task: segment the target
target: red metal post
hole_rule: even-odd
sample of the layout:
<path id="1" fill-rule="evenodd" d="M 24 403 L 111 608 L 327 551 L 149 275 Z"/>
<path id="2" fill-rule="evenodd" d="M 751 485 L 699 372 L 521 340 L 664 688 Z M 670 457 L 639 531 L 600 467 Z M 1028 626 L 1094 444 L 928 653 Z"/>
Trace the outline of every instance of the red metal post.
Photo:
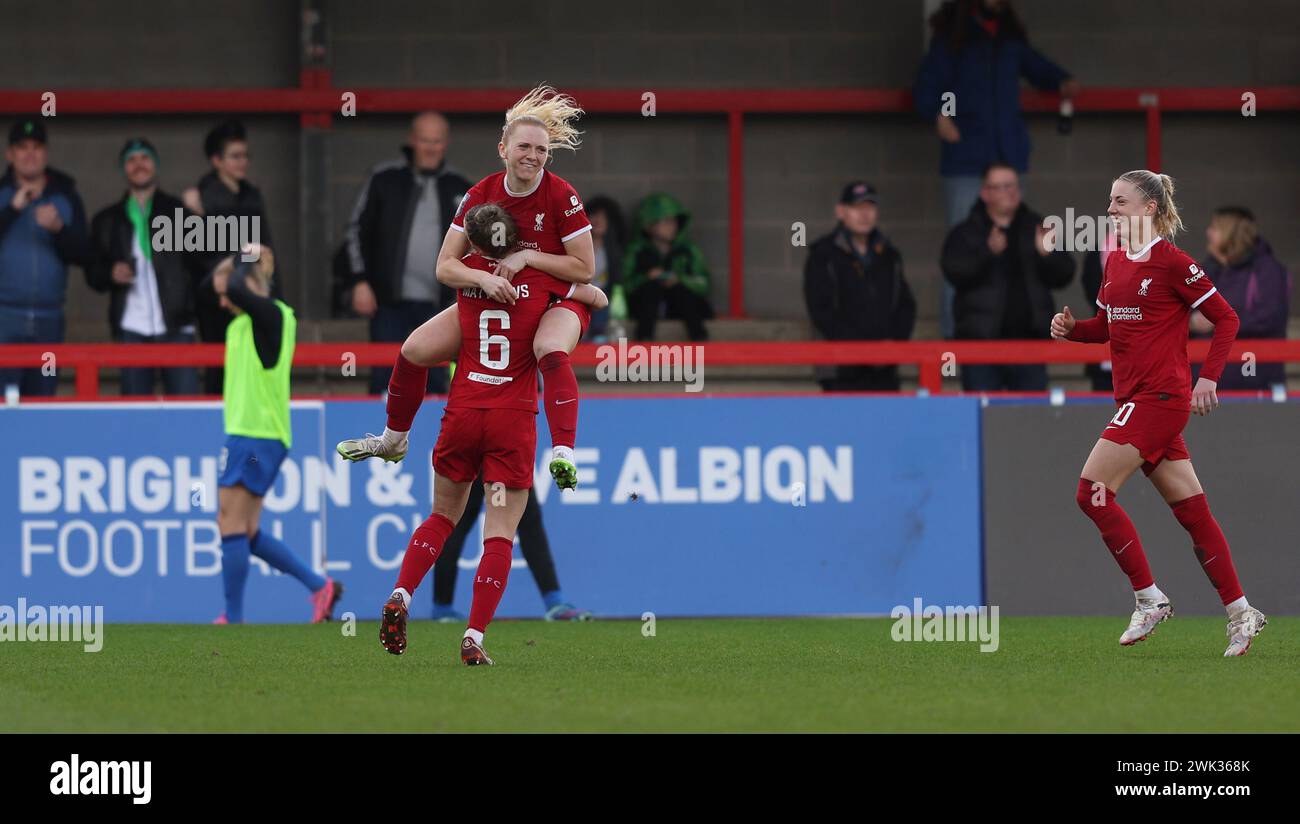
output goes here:
<path id="1" fill-rule="evenodd" d="M 1146 107 L 1146 169 L 1158 173 L 1161 169 L 1161 111 L 1158 99 Z"/>
<path id="2" fill-rule="evenodd" d="M 744 298 L 744 208 L 743 113 L 734 109 L 728 112 L 729 141 L 728 164 L 729 230 L 729 284 L 730 306 L 729 318 L 738 319 L 746 317 Z"/>
<path id="3" fill-rule="evenodd" d="M 332 74 L 327 68 L 303 68 L 300 72 L 300 88 L 306 95 L 315 92 L 329 92 L 332 85 Z M 332 111 L 312 111 L 305 109 L 300 112 L 300 125 L 304 128 L 312 128 L 329 129 L 332 124 Z M 342 105 L 341 92 L 338 101 L 338 107 Z"/>
<path id="4" fill-rule="evenodd" d="M 75 371 L 75 396 L 80 400 L 96 400 L 100 393 L 98 365 L 91 358 L 78 362 L 74 367 Z"/>
<path id="5" fill-rule="evenodd" d="M 918 385 L 934 396 L 942 392 L 942 360 L 932 357 L 925 357 L 918 362 Z"/>

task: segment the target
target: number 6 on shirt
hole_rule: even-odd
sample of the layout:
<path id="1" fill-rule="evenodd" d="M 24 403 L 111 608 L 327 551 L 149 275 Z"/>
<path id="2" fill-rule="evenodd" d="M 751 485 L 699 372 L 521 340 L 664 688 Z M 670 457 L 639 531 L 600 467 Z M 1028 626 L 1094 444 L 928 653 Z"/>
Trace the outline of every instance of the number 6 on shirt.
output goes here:
<path id="1" fill-rule="evenodd" d="M 500 320 L 502 331 L 510 329 L 510 317 L 508 312 L 503 310 L 485 310 L 480 313 L 479 320 L 480 342 L 480 359 L 483 366 L 495 370 L 503 370 L 507 368 L 510 359 L 509 354 L 510 341 L 505 335 L 491 335 L 489 329 L 489 322 L 493 320 Z M 499 359 L 490 358 L 489 349 L 491 345 L 500 345 Z"/>

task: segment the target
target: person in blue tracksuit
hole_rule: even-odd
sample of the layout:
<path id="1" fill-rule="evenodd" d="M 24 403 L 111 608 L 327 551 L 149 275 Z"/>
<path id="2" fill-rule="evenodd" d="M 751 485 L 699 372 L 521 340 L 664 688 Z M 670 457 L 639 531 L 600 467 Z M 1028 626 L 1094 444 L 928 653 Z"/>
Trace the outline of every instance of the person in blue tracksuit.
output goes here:
<path id="1" fill-rule="evenodd" d="M 48 166 L 47 134 L 42 117 L 20 119 L 11 127 L 5 156 L 8 167 L 0 181 L 0 343 L 62 343 L 65 334 L 64 307 L 69 263 L 84 265 L 91 255 L 84 207 L 72 178 Z M 57 376 L 49 366 L 23 369 L 0 369 L 0 387 L 16 386 L 25 395 L 54 395 L 57 389 Z"/>

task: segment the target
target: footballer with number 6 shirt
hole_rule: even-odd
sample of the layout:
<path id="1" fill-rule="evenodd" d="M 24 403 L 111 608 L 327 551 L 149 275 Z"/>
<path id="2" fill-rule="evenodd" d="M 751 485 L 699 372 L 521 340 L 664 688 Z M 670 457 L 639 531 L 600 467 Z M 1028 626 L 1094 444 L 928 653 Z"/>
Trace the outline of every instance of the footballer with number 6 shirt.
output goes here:
<path id="1" fill-rule="evenodd" d="M 548 86 L 538 86 L 508 109 L 497 150 L 505 169 L 480 181 L 467 192 L 444 238 L 437 260 L 437 280 L 456 289 L 471 286 L 480 275 L 462 261 L 469 247 L 462 219 L 469 209 L 484 203 L 497 203 L 512 216 L 519 232 L 520 247 L 499 261 L 495 272 L 502 277 L 501 292 L 489 296 L 501 302 L 514 302 L 506 283 L 525 267 L 539 270 L 566 282 L 588 284 L 594 275 L 595 253 L 584 205 L 573 186 L 546 168 L 558 148 L 577 151 L 580 133 L 572 123 L 583 113 L 572 98 Z M 336 451 L 350 461 L 375 457 L 397 462 L 405 456 L 413 420 L 423 399 L 428 366 L 454 359 L 460 340 L 459 315 L 449 306 L 408 335 L 395 364 L 386 399 L 387 422 L 384 434 L 340 441 Z M 559 489 L 575 489 L 578 483 L 574 453 L 579 405 L 577 381 L 569 358 L 589 317 L 589 308 L 570 299 L 557 304 L 572 310 L 546 313 L 532 342 L 543 378 L 544 405 L 552 441 L 550 471 Z"/>
<path id="2" fill-rule="evenodd" d="M 1140 466 L 1192 539 L 1194 552 L 1229 613 L 1227 657 L 1245 655 L 1268 620 L 1245 599 L 1225 536 L 1211 513 L 1182 435 L 1190 414 L 1206 415 L 1218 406 L 1216 390 L 1239 326 L 1237 315 L 1198 265 L 1170 241 L 1182 225 L 1174 198 L 1174 183 L 1170 176 L 1136 169 L 1113 181 L 1108 212 L 1123 248 L 1108 256 L 1097 300 L 1101 312 L 1089 320 L 1075 320 L 1067 306 L 1052 319 L 1052 338 L 1111 345 L 1117 411 L 1102 432 L 1082 470 L 1076 498 L 1081 509 L 1096 524 L 1108 549 L 1132 583 L 1137 605 L 1119 643 L 1128 646 L 1143 640 L 1174 613 L 1169 598 L 1156 586 L 1135 527 L 1114 497 L 1122 485 Z M 1190 313 L 1196 308 L 1215 326 L 1212 345 L 1194 389 L 1187 350 Z"/>
<path id="3" fill-rule="evenodd" d="M 466 665 L 493 664 L 482 648 L 484 633 L 502 598 L 510 569 L 513 539 L 532 487 L 536 452 L 537 370 L 533 341 L 544 315 L 557 303 L 567 309 L 574 300 L 583 305 L 583 312 L 574 311 L 583 327 L 587 305 L 602 309 L 608 300 L 598 287 L 563 282 L 542 271 L 525 266 L 509 282 L 495 273 L 501 260 L 519 248 L 521 237 L 509 212 L 497 204 L 474 205 L 462 215 L 464 231 L 475 252 L 462 259 L 465 266 L 487 274 L 478 286 L 461 287 L 456 305 L 462 337 L 459 357 L 433 458 L 435 476 L 433 514 L 413 533 L 404 556 L 395 589 L 383 609 L 380 630 L 381 645 L 393 655 L 405 652 L 407 617 L 412 595 L 435 561 L 465 508 L 471 485 L 482 474 L 487 502 L 484 529 L 484 549 L 475 578 L 468 626 L 461 644 L 461 659 Z M 507 306 L 491 296 L 500 288 L 509 288 L 516 300 Z"/>

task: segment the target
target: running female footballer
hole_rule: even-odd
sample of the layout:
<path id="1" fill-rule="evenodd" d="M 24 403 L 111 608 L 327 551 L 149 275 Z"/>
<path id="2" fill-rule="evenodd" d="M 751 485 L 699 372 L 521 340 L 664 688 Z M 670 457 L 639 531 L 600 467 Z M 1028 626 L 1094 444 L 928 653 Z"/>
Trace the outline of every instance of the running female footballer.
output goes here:
<path id="1" fill-rule="evenodd" d="M 1228 612 L 1226 657 L 1245 655 L 1267 621 L 1264 615 L 1248 603 L 1237 576 L 1227 540 L 1208 506 L 1182 434 L 1190 414 L 1207 415 L 1220 404 L 1215 391 L 1240 325 L 1236 314 L 1197 264 L 1170 241 L 1183 226 L 1174 199 L 1174 181 L 1168 176 L 1141 169 L 1122 174 L 1112 185 L 1108 211 L 1122 250 L 1108 256 L 1097 301 L 1101 311 L 1089 320 L 1075 320 L 1067 306 L 1052 319 L 1051 337 L 1089 343 L 1110 342 L 1117 411 L 1105 427 L 1083 467 L 1076 498 L 1081 509 L 1097 526 L 1104 542 L 1136 591 L 1136 608 L 1119 642 L 1126 646 L 1142 641 L 1174 613 L 1169 598 L 1155 583 L 1137 531 L 1115 497 L 1124 483 L 1140 466 L 1191 537 L 1194 552 Z M 1193 389 L 1187 347 L 1190 312 L 1195 309 L 1215 325 L 1212 346 Z"/>

